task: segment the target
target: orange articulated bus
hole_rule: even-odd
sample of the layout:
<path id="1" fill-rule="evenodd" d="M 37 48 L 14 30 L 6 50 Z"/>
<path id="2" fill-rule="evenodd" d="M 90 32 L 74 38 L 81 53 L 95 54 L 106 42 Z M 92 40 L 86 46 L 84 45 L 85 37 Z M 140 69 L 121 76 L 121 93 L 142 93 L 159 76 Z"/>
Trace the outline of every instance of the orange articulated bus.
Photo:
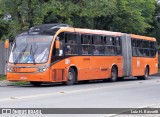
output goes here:
<path id="1" fill-rule="evenodd" d="M 78 28 L 74 28 L 64 24 L 43 24 L 32 28 L 27 32 L 25 32 L 17 36 L 14 42 L 13 42 L 8 64 L 7 67 L 7 80 L 12 81 L 28 81 L 35 86 L 45 82 L 63 82 L 68 85 L 73 85 L 76 81 L 91 80 L 104 79 L 108 79 L 113 82 L 120 78 L 132 76 L 136 76 L 139 79 L 147 79 L 149 75 L 156 74 L 158 71 L 158 54 L 156 46 L 156 39 L 154 38 L 123 33 L 97 30 L 84 29 Z"/>

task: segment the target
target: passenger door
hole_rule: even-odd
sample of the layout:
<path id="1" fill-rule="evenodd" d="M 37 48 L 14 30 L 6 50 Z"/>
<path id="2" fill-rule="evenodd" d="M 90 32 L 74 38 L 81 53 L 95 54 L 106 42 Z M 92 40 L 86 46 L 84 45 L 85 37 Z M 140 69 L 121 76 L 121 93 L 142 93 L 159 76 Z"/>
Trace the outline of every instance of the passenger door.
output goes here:
<path id="1" fill-rule="evenodd" d="M 82 56 L 78 57 L 78 58 L 77 60 L 79 64 L 78 67 L 79 65 L 79 79 L 82 80 L 87 80 L 91 79 L 91 74 L 90 76 L 91 72 L 91 58 L 92 52 L 91 54 L 92 46 L 92 36 L 90 35 L 84 34 L 79 38 L 81 38 L 79 44 L 80 42 L 79 50 L 80 48 L 80 53 L 78 53 Z"/>
<path id="2" fill-rule="evenodd" d="M 141 72 L 141 64 L 142 66 L 141 59 L 142 59 L 141 56 L 143 56 L 143 49 L 141 48 L 142 44 L 142 41 L 139 39 L 134 39 L 133 37 L 132 42 L 132 54 L 133 52 L 132 56 L 133 54 L 132 61 L 132 76 L 139 76 Z"/>

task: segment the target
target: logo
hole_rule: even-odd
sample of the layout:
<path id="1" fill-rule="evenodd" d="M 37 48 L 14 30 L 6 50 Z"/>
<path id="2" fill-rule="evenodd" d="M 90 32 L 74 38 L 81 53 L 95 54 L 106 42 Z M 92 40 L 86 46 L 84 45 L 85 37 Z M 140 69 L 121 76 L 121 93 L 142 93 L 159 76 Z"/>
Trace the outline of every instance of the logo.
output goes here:
<path id="1" fill-rule="evenodd" d="M 2 114 L 12 114 L 11 111 L 11 109 L 2 109 Z"/>
<path id="2" fill-rule="evenodd" d="M 2 109 L 2 114 L 5 115 L 23 115 L 30 114 L 37 115 L 42 114 L 42 110 L 40 109 Z"/>

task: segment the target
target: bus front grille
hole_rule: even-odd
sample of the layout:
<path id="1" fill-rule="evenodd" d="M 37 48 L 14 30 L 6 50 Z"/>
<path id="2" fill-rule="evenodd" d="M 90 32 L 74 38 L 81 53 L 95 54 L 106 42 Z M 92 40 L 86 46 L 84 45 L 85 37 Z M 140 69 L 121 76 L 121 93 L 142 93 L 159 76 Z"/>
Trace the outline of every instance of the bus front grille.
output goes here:
<path id="1" fill-rule="evenodd" d="M 64 79 L 64 69 L 55 69 L 54 72 L 54 81 L 63 81 Z"/>

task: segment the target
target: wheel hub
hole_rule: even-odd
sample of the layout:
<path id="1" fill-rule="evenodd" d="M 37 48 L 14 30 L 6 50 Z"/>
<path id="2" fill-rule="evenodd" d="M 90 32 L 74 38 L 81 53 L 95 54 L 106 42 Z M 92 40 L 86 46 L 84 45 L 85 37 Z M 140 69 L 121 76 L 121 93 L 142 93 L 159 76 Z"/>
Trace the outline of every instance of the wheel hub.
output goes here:
<path id="1" fill-rule="evenodd" d="M 71 80 L 73 79 L 73 75 L 72 72 L 69 72 L 68 75 L 68 80 L 72 81 Z"/>

